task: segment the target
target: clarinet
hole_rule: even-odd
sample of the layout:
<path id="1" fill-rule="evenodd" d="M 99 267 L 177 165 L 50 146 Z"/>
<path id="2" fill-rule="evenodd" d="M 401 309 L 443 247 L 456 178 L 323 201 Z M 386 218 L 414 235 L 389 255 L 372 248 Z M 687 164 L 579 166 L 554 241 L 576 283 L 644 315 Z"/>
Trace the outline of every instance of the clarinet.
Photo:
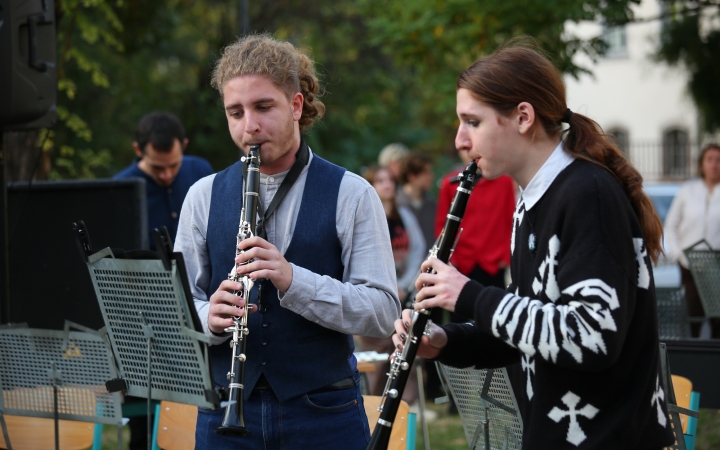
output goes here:
<path id="1" fill-rule="evenodd" d="M 402 397 L 403 392 L 410 373 L 410 369 L 416 357 L 421 337 L 426 332 L 429 325 L 430 310 L 424 310 L 414 311 L 406 340 L 402 352 L 395 352 L 388 375 L 388 379 L 378 409 L 381 413 L 366 450 L 376 450 L 387 449 L 393 425 Z M 451 204 L 443 230 L 438 240 L 429 253 L 428 258 L 435 257 L 442 261 L 447 263 L 452 253 L 456 237 L 460 229 L 460 223 L 465 212 L 467 203 L 476 179 L 477 165 L 473 160 L 462 172 L 455 196 Z"/>
<path id="2" fill-rule="evenodd" d="M 232 355 L 231 368 L 227 375 L 229 382 L 228 403 L 221 426 L 214 430 L 217 434 L 225 436 L 247 436 L 251 432 L 245 427 L 244 414 L 244 373 L 246 357 L 247 337 L 249 333 L 248 322 L 250 292 L 255 282 L 247 275 L 241 276 L 237 273 L 239 264 L 235 264 L 229 274 L 228 279 L 242 284 L 242 289 L 232 293 L 245 299 L 244 314 L 240 317 L 235 317 L 233 326 L 224 331 L 232 333 L 231 345 L 233 350 Z M 242 251 L 237 249 L 240 242 L 255 235 L 259 201 L 259 187 L 260 145 L 252 145 L 247 156 L 243 156 L 240 160 L 248 164 L 247 174 L 245 178 L 243 197 L 243 204 L 236 244 L 236 258 Z"/>

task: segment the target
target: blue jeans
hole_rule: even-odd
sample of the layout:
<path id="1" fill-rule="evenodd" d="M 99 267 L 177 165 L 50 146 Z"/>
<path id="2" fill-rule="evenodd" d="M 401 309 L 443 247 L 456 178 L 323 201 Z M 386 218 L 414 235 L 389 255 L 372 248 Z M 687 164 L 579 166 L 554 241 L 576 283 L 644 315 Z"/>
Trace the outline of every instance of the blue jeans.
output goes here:
<path id="1" fill-rule="evenodd" d="M 238 449 L 281 450 L 360 450 L 364 449 L 370 438 L 370 433 L 359 385 L 360 376 L 357 371 L 354 376 L 355 385 L 349 389 L 329 390 L 306 394 L 280 403 L 271 389 L 254 390 L 244 405 L 245 426 L 252 434 L 244 437 L 226 437 L 216 434 L 213 430 L 221 425 L 224 413 L 223 407 L 217 410 L 198 409 L 195 450 L 234 450 Z"/>

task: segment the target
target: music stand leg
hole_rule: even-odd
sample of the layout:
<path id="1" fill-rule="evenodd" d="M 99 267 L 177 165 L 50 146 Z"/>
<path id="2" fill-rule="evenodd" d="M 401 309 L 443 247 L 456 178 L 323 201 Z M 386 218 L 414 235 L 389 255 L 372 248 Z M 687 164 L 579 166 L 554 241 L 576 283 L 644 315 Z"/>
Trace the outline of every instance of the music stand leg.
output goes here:
<path id="1" fill-rule="evenodd" d="M 418 400 L 419 406 L 418 411 L 420 416 L 420 420 L 423 434 L 423 446 L 424 450 L 430 450 L 429 435 L 428 428 L 425 416 L 425 398 L 423 386 L 424 385 L 423 378 L 422 370 L 422 366 L 423 365 L 419 364 L 416 366 L 416 370 L 418 382 Z"/>
<path id="2" fill-rule="evenodd" d="M 148 350 L 147 361 L 148 365 L 147 376 L 148 389 L 147 408 L 147 440 L 148 450 L 152 450 L 152 419 L 151 408 L 152 404 L 151 387 L 151 351 L 152 339 L 148 337 Z"/>
<path id="3" fill-rule="evenodd" d="M 59 393 L 58 391 L 58 387 L 60 380 L 60 374 L 56 367 L 56 363 L 53 361 L 51 361 L 51 368 L 48 372 L 48 375 L 51 380 L 53 389 L 53 408 L 55 443 L 55 450 L 59 450 L 59 414 L 58 397 Z"/>
<path id="4" fill-rule="evenodd" d="M 118 447 L 117 445 L 117 450 L 122 450 L 122 435 L 124 424 L 121 422 L 122 423 L 118 424 L 117 431 L 118 436 L 117 437 Z"/>
<path id="5" fill-rule="evenodd" d="M 12 450 L 12 447 L 10 442 L 9 435 L 7 428 L 6 422 L 5 422 L 3 413 L 0 409 L 0 426 L 2 429 L 4 439 L 8 450 Z"/>
<path id="6" fill-rule="evenodd" d="M 152 450 L 152 420 L 151 416 L 152 410 L 152 391 L 151 384 L 152 380 L 151 376 L 152 346 L 152 340 L 154 336 L 152 328 L 148 323 L 143 312 L 141 310 L 139 313 L 143 323 L 144 334 L 147 339 L 147 436 L 147 440 L 148 450 Z"/>
<path id="7" fill-rule="evenodd" d="M 53 384 L 54 408 L 54 423 L 55 429 L 54 431 L 55 435 L 55 450 L 59 450 L 59 422 L 58 399 L 58 390 L 57 385 Z"/>

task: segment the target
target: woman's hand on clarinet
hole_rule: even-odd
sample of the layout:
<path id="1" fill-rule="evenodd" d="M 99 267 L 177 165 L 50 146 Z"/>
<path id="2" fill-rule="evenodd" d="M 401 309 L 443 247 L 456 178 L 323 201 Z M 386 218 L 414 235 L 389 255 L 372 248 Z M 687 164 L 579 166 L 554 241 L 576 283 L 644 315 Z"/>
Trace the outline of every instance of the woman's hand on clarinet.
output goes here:
<path id="1" fill-rule="evenodd" d="M 430 323 L 428 330 L 429 337 L 426 333 L 421 337 L 418 349 L 417 356 L 428 359 L 433 359 L 437 357 L 448 342 L 447 334 L 445 333 L 444 329 L 434 323 Z M 392 335 L 393 342 L 398 351 L 402 351 L 412 320 L 412 315 L 413 311 L 407 309 L 402 311 L 401 319 L 395 320 L 395 325 L 396 333 Z"/>
<path id="2" fill-rule="evenodd" d="M 233 326 L 234 322 L 233 317 L 240 317 L 244 314 L 245 299 L 234 294 L 233 291 L 240 291 L 242 288 L 242 283 L 236 282 L 229 280 L 224 280 L 220 285 L 217 291 L 210 297 L 208 315 L 208 328 L 213 332 L 217 334 L 223 333 L 225 329 Z M 250 313 L 257 311 L 257 305 L 251 303 L 248 307 Z"/>
<path id="3" fill-rule="evenodd" d="M 235 262 L 239 264 L 248 261 L 255 260 L 247 264 L 238 266 L 237 270 L 238 274 L 244 275 L 248 275 L 255 280 L 264 278 L 270 280 L 278 291 L 283 293 L 287 291 L 292 283 L 293 275 L 293 269 L 289 262 L 285 259 L 276 246 L 257 236 L 241 241 L 238 248 L 244 251 L 236 257 Z"/>
<path id="4" fill-rule="evenodd" d="M 439 307 L 447 310 L 451 312 L 455 312 L 455 308 L 460 292 L 469 279 L 450 265 L 444 263 L 438 259 L 433 257 L 424 261 L 421 267 L 421 273 L 415 283 L 418 293 L 415 298 L 414 308 L 415 310 Z M 426 273 L 431 268 L 437 273 Z"/>

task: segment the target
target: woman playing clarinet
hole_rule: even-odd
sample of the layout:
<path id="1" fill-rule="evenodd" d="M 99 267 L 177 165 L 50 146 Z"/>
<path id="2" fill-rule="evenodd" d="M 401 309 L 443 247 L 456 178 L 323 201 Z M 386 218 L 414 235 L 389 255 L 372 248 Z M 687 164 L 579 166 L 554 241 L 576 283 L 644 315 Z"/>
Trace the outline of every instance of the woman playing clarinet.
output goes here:
<path id="1" fill-rule="evenodd" d="M 512 222 L 511 259 L 511 283 L 506 290 L 473 282 L 448 265 L 430 257 L 417 281 L 416 310 L 440 307 L 473 321 L 465 324 L 432 325 L 422 342 L 417 355 L 457 367 L 497 368 L 521 362 L 524 387 L 515 395 L 523 397 L 523 449 L 660 449 L 674 442 L 665 403 L 667 392 L 661 378 L 654 285 L 651 262 L 660 256 L 662 225 L 642 187 L 642 177 L 594 121 L 567 108 L 562 76 L 532 43 L 515 41 L 491 55 L 480 59 L 462 72 L 457 81 L 458 149 L 467 149 L 488 180 L 508 173 L 522 189 Z M 407 309 L 396 323 L 395 344 L 402 349 L 410 313 Z"/>

